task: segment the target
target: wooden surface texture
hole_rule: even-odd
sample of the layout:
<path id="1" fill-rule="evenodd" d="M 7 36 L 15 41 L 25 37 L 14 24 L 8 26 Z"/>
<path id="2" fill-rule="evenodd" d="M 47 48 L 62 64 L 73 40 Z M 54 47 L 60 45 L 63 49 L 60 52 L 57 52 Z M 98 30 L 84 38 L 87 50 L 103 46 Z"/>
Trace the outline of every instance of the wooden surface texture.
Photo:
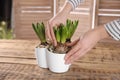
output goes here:
<path id="1" fill-rule="evenodd" d="M 39 42 L 40 41 L 34 40 L 0 40 L 0 80 L 120 80 L 120 43 L 105 43 L 103 42 L 99 43 L 90 51 L 84 56 L 77 61 L 72 64 L 69 71 L 65 73 L 61 74 L 56 74 L 51 72 L 47 69 L 43 69 L 37 66 L 34 51 L 34 49 Z"/>

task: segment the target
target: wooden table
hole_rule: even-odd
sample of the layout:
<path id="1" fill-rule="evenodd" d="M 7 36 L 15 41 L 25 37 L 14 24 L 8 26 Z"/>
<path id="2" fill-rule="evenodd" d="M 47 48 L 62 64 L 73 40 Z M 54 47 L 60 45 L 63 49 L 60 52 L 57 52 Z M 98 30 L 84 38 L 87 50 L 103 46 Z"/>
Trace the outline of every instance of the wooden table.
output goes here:
<path id="1" fill-rule="evenodd" d="M 61 74 L 56 74 L 51 72 L 47 69 L 43 69 L 37 66 L 36 61 L 34 54 L 34 49 L 37 44 L 40 41 L 32 40 L 0 40 L 0 80 L 120 80 L 120 44 L 116 43 L 99 43 L 90 51 L 83 57 L 77 61 L 73 63 L 68 72 Z"/>

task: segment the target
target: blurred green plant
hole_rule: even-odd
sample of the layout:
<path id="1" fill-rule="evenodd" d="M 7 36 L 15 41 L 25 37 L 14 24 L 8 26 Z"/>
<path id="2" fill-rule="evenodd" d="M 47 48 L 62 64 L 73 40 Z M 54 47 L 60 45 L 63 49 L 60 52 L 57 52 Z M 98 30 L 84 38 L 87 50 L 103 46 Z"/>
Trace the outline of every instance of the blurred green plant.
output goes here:
<path id="1" fill-rule="evenodd" d="M 1 21 L 0 24 L 0 39 L 12 39 L 13 38 L 12 33 L 12 29 L 8 29 L 7 26 L 7 22 L 3 21 Z"/>

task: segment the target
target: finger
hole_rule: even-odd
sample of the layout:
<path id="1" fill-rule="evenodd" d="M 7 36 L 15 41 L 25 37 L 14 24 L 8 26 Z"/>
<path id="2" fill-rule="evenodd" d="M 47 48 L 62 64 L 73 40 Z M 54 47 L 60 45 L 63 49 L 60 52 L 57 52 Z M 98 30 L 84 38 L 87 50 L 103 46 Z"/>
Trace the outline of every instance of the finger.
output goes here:
<path id="1" fill-rule="evenodd" d="M 74 44 L 78 44 L 76 43 L 80 40 L 78 39 L 70 43 L 65 43 L 67 44 L 65 45 L 70 47 L 76 45 Z"/>
<path id="2" fill-rule="evenodd" d="M 84 56 L 87 51 L 88 50 L 82 49 L 79 50 L 74 54 L 69 57 L 65 62 L 65 64 L 70 64 L 77 60 L 81 57 Z"/>
<path id="3" fill-rule="evenodd" d="M 53 41 L 54 46 L 57 46 L 57 42 L 54 34 L 53 27 L 54 26 L 50 25 L 50 31 L 51 37 Z"/>
<path id="4" fill-rule="evenodd" d="M 50 31 L 49 26 L 50 28 L 49 23 L 47 23 L 47 26 L 45 31 L 46 35 L 46 38 L 50 40 L 51 41 L 52 41 L 51 34 L 50 36 Z"/>
<path id="5" fill-rule="evenodd" d="M 72 48 L 65 56 L 65 60 L 66 60 L 72 55 L 76 52 L 82 47 L 80 46 L 82 45 L 78 44 Z"/>

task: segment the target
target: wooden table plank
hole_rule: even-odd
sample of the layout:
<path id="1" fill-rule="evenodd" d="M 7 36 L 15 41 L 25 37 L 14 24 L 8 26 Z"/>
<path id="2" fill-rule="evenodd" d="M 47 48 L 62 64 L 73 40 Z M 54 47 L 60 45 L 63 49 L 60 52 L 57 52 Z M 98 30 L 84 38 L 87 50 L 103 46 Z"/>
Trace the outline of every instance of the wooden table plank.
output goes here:
<path id="1" fill-rule="evenodd" d="M 75 66 L 71 66 L 70 70 L 68 72 L 61 74 L 56 74 L 51 72 L 47 69 L 43 69 L 38 67 L 39 66 L 34 65 L 16 64 L 9 64 L 1 63 L 0 66 L 0 80 L 119 80 L 120 78 L 120 72 L 116 71 L 98 70 L 92 69 L 78 68 Z"/>
<path id="2" fill-rule="evenodd" d="M 22 64 L 33 64 L 33 65 L 37 63 L 36 60 L 37 59 L 32 59 L 24 58 L 20 58 L 10 57 L 6 58 L 8 57 L 0 57 L 0 62 L 5 63 L 15 63 L 19 64 L 17 63 Z"/>
<path id="3" fill-rule="evenodd" d="M 37 45 L 38 45 L 39 41 L 35 40 L 0 40 L 0 62 L 9 63 L 13 63 L 28 64 L 36 64 L 36 62 L 34 50 Z"/>
<path id="4" fill-rule="evenodd" d="M 95 47 L 84 56 L 72 64 L 69 71 L 65 73 L 61 74 L 56 74 L 51 72 L 47 69 L 43 69 L 37 66 L 36 63 L 35 55 L 34 50 L 35 46 L 40 42 L 36 40 L 0 40 L 0 80 L 120 80 L 120 44 L 116 43 L 107 43 L 101 42 L 103 43 L 98 43 Z"/>
<path id="5" fill-rule="evenodd" d="M 93 68 L 96 64 L 97 68 L 111 68 L 109 69 L 120 66 L 120 56 L 119 58 L 120 54 L 120 44 L 116 43 L 106 43 L 102 42 L 104 43 L 99 43 L 90 51 L 84 56 L 80 59 L 74 63 L 74 64 L 78 65 L 82 67 Z M 20 63 L 36 64 L 35 60 L 35 56 L 34 49 L 36 46 L 37 44 L 38 46 L 39 41 L 35 40 L 0 40 L 0 62 L 8 62 L 6 61 L 13 63 L 11 62 L 16 63 L 18 63 L 16 62 Z M 26 61 L 26 62 L 24 61 L 25 59 Z M 21 60 L 22 59 L 24 60 Z M 30 62 L 31 60 L 31 63 Z M 97 66 L 98 65 L 100 66 Z"/>

